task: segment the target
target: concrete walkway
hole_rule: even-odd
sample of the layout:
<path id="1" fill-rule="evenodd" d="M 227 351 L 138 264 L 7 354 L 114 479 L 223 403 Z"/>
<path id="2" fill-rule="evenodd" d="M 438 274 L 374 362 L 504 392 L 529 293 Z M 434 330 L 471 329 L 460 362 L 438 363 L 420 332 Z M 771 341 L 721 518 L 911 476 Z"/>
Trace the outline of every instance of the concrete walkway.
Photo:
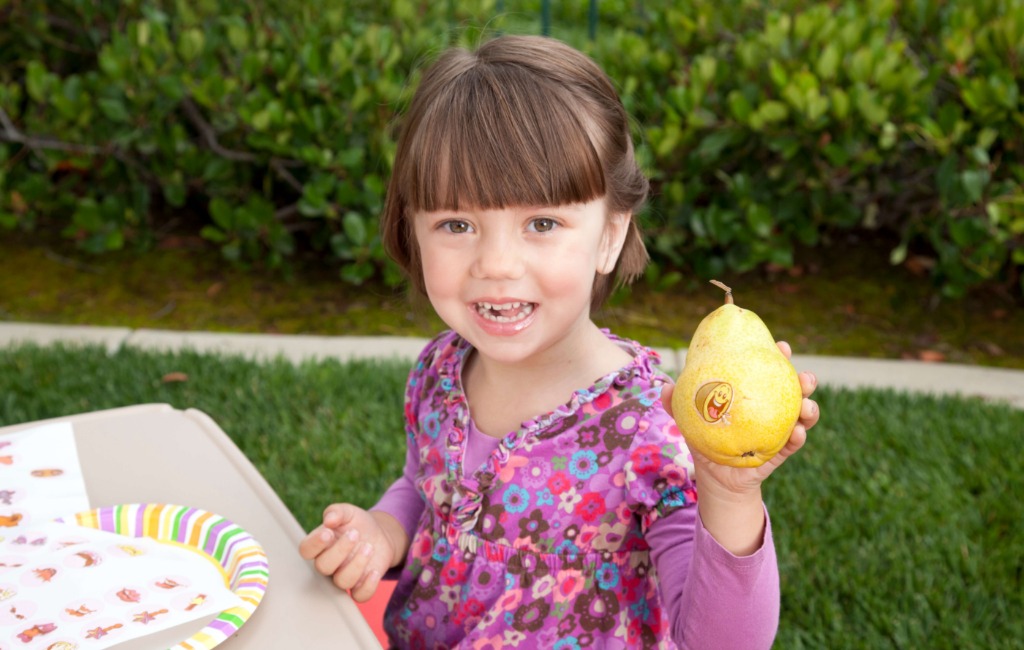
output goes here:
<path id="1" fill-rule="evenodd" d="M 178 331 L 81 326 L 60 326 L 26 323 L 0 323 L 0 348 L 26 341 L 46 346 L 57 342 L 75 345 L 101 345 L 114 352 L 123 347 L 163 351 L 190 349 L 200 352 L 239 355 L 260 360 L 282 357 L 295 362 L 310 359 L 338 358 L 343 360 L 364 358 L 395 358 L 412 361 L 420 351 L 427 340 L 413 337 L 299 336 Z M 1024 371 L 946 363 L 819 356 L 796 354 L 793 361 L 798 370 L 813 370 L 821 384 L 842 387 L 875 387 L 935 394 L 958 394 L 1005 402 L 1024 410 Z M 659 349 L 663 358 L 663 368 L 671 374 L 678 372 L 685 359 L 685 350 Z"/>

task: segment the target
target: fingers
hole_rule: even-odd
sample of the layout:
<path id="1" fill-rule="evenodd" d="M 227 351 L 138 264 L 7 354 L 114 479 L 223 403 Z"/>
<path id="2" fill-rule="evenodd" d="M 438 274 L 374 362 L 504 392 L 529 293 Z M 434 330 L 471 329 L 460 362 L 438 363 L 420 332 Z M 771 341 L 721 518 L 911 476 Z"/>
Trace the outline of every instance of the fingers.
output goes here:
<path id="1" fill-rule="evenodd" d="M 335 529 L 342 527 L 352 522 L 360 511 L 355 505 L 345 503 L 333 504 L 327 507 L 324 512 L 323 519 L 324 526 Z"/>
<path id="2" fill-rule="evenodd" d="M 383 570 L 373 565 L 367 567 L 366 571 L 363 573 L 362 578 L 350 591 L 352 598 L 358 602 L 366 602 L 372 598 L 378 587 L 383 575 Z"/>
<path id="3" fill-rule="evenodd" d="M 299 546 L 300 556 L 306 560 L 311 560 L 315 558 L 332 544 L 336 538 L 334 532 L 329 529 L 322 527 L 317 527 L 303 539 Z"/>
<path id="4" fill-rule="evenodd" d="M 767 471 L 762 470 L 765 478 L 786 461 L 786 459 L 801 449 L 804 445 L 807 439 L 807 433 L 806 429 L 803 425 L 798 423 L 794 428 L 789 439 L 781 451 L 763 466 Z"/>
<path id="5" fill-rule="evenodd" d="M 809 397 L 817 387 L 817 378 L 815 374 L 811 372 L 805 371 L 798 374 L 799 381 L 801 386 L 801 390 L 804 397 Z"/>
<path id="6" fill-rule="evenodd" d="M 337 529 L 351 522 L 358 510 L 349 504 L 333 504 L 324 511 L 324 524 L 307 535 L 299 545 L 300 556 L 307 560 L 311 560 L 318 557 L 334 545 L 337 538 Z"/>
<path id="7" fill-rule="evenodd" d="M 802 401 L 799 423 L 808 429 L 814 426 L 818 421 L 820 414 L 818 405 L 815 401 L 805 397 Z"/>
<path id="8" fill-rule="evenodd" d="M 807 439 L 807 430 L 805 426 L 801 424 L 797 424 L 792 431 L 790 438 L 780 454 L 785 458 L 791 455 L 803 447 Z"/>
<path id="9" fill-rule="evenodd" d="M 327 575 L 331 575 L 334 583 L 339 589 L 348 590 L 360 584 L 370 567 L 371 561 L 375 551 L 374 546 L 369 540 L 362 539 L 358 531 L 354 529 L 350 529 L 343 534 L 336 545 L 323 557 L 318 559 L 314 563 L 318 570 Z M 335 570 L 329 572 L 330 567 Z"/>
<path id="10" fill-rule="evenodd" d="M 350 504 L 333 504 L 324 511 L 324 524 L 313 531 L 299 545 L 300 554 L 304 559 L 312 560 L 317 572 L 330 577 L 338 589 L 349 590 L 355 601 L 364 602 L 372 597 L 389 565 L 392 553 L 387 538 L 376 529 L 373 519 L 362 510 Z"/>
<path id="11" fill-rule="evenodd" d="M 803 396 L 807 397 L 811 395 L 817 387 L 818 381 L 816 375 L 812 372 L 805 371 L 798 373 L 798 378 Z M 786 356 L 787 359 L 791 359 L 792 353 L 791 345 L 784 341 L 778 341 L 777 345 L 782 353 Z"/>
<path id="12" fill-rule="evenodd" d="M 670 417 L 674 417 L 672 407 L 672 397 L 675 386 L 667 383 L 663 386 L 661 396 L 663 408 Z"/>
<path id="13" fill-rule="evenodd" d="M 812 400 L 804 399 L 803 410 L 808 409 L 813 410 L 813 416 L 809 417 L 811 424 L 805 425 L 804 420 L 803 411 L 801 415 L 801 420 L 794 426 L 789 439 L 781 451 L 767 463 L 768 466 L 772 472 L 779 466 L 789 457 L 801 449 L 807 441 L 807 429 L 811 427 L 818 419 L 817 405 Z"/>
<path id="14" fill-rule="evenodd" d="M 300 552 L 308 559 L 313 559 L 314 566 L 319 573 L 330 577 L 337 587 L 344 590 L 352 590 L 353 598 L 360 602 L 367 600 L 372 596 L 386 568 L 386 552 L 382 546 L 364 538 L 355 527 L 340 532 L 322 528 L 309 535 L 300 547 Z M 313 548 L 321 548 L 320 552 L 312 557 L 307 557 Z M 332 538 L 333 543 L 325 543 L 328 535 Z"/>
<path id="15" fill-rule="evenodd" d="M 332 579 L 337 587 L 344 590 L 350 590 L 350 595 L 358 602 L 364 602 L 370 599 L 375 592 L 383 575 L 387 568 L 386 551 L 381 544 L 376 544 L 368 539 L 360 539 L 358 535 L 351 535 L 347 533 L 346 537 L 351 543 L 351 552 L 339 569 L 334 572 Z"/>
<path id="16" fill-rule="evenodd" d="M 347 530 L 333 530 L 334 541 L 313 558 L 315 569 L 323 575 L 335 577 L 343 569 L 345 564 L 353 557 L 357 545 L 360 540 L 359 530 L 352 528 Z M 349 588 L 350 585 L 341 588 Z"/>
<path id="17" fill-rule="evenodd" d="M 809 429 L 817 423 L 820 416 L 818 404 L 813 400 L 809 399 L 816 389 L 818 384 L 817 376 L 812 372 L 805 371 L 798 373 L 798 377 L 800 384 L 803 397 L 799 421 L 805 429 Z"/>
<path id="18" fill-rule="evenodd" d="M 792 350 L 790 345 L 785 341 L 777 341 L 776 343 L 778 347 L 787 359 L 790 359 L 792 355 Z"/>

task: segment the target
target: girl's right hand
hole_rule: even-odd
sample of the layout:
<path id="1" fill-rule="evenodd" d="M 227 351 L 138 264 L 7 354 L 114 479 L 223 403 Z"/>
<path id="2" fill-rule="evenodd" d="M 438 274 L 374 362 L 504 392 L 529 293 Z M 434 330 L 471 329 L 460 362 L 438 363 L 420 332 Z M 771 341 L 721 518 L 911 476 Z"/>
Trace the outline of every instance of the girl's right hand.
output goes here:
<path id="1" fill-rule="evenodd" d="M 313 560 L 315 568 L 322 574 L 331 577 L 337 588 L 349 590 L 354 600 L 364 602 L 370 599 L 376 590 L 383 575 L 394 563 L 395 547 L 386 530 L 373 514 L 351 504 L 333 504 L 325 510 L 322 525 L 313 530 L 299 545 L 300 554 L 304 559 Z"/>

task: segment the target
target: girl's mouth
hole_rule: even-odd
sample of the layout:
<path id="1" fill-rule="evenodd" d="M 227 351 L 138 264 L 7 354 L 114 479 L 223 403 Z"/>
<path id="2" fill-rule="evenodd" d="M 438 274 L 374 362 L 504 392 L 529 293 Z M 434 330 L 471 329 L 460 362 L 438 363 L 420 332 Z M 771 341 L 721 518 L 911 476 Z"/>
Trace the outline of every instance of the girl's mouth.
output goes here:
<path id="1" fill-rule="evenodd" d="M 480 316 L 486 320 L 498 323 L 515 323 L 523 320 L 530 316 L 535 307 L 534 303 L 514 301 L 515 302 L 498 303 L 480 302 L 475 304 L 476 311 Z"/>

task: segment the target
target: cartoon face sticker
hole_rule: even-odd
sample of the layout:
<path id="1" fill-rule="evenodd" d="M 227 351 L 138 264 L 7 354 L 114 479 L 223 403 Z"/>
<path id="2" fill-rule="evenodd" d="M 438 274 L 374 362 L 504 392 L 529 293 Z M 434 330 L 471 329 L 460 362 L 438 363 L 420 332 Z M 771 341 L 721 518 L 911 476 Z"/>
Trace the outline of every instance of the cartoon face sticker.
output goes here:
<path id="1" fill-rule="evenodd" d="M 725 382 L 714 381 L 703 384 L 698 390 L 694 398 L 695 407 L 705 421 L 712 423 L 720 422 L 728 411 L 732 403 L 734 394 L 732 386 Z"/>

